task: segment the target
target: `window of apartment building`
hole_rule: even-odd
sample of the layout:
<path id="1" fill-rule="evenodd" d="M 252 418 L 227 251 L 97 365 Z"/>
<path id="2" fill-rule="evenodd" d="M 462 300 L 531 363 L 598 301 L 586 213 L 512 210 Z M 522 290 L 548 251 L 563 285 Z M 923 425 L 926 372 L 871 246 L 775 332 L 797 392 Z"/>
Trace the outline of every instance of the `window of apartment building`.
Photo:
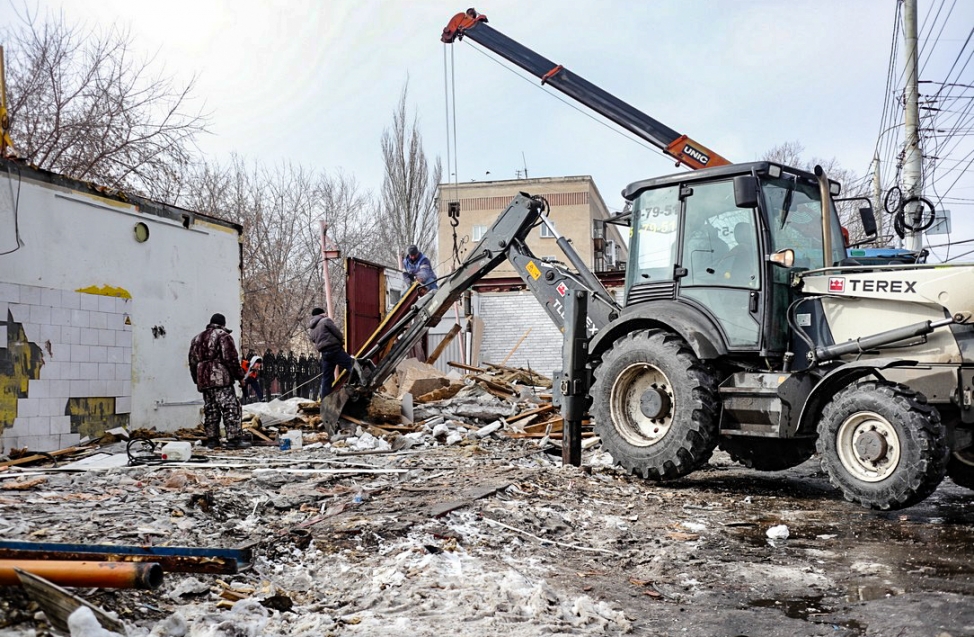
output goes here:
<path id="1" fill-rule="evenodd" d="M 474 225 L 472 228 L 471 237 L 472 241 L 477 242 L 481 241 L 483 237 L 487 230 L 488 226 L 484 225 Z"/>
<path id="2" fill-rule="evenodd" d="M 555 236 L 547 224 L 542 224 L 540 227 L 540 234 L 541 238 L 554 238 Z"/>

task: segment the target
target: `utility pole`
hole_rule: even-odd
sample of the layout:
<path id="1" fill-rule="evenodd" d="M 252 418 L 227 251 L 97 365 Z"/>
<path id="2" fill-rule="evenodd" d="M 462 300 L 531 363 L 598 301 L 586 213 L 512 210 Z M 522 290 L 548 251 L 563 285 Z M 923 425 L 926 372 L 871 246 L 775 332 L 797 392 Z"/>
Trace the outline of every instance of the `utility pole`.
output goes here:
<path id="1" fill-rule="evenodd" d="M 922 155 L 920 147 L 919 130 L 917 62 L 918 57 L 917 22 L 917 0 L 904 0 L 905 60 L 905 69 L 906 83 L 904 92 L 905 108 L 905 156 L 903 176 L 904 199 L 922 196 Z M 907 206 L 904 213 L 909 220 L 908 225 L 919 226 L 922 207 L 918 201 Z M 907 231 L 905 248 L 916 251 L 922 249 L 923 238 L 921 231 Z"/>

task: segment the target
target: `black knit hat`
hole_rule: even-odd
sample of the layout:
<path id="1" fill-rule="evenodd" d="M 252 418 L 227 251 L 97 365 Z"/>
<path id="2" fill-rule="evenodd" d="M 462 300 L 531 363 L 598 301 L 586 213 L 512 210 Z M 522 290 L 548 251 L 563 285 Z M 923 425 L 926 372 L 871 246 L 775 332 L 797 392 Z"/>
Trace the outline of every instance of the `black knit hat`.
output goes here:
<path id="1" fill-rule="evenodd" d="M 222 326 L 226 326 L 226 320 L 223 314 L 219 313 L 216 313 L 211 316 L 210 324 L 216 324 Z"/>
<path id="2" fill-rule="evenodd" d="M 319 307 L 315 307 L 311 312 L 311 315 L 314 316 L 320 315 L 325 313 L 325 310 Z"/>
<path id="3" fill-rule="evenodd" d="M 419 255 L 419 251 L 418 247 L 414 244 L 408 247 L 407 251 L 407 255 L 413 257 L 417 256 Z"/>

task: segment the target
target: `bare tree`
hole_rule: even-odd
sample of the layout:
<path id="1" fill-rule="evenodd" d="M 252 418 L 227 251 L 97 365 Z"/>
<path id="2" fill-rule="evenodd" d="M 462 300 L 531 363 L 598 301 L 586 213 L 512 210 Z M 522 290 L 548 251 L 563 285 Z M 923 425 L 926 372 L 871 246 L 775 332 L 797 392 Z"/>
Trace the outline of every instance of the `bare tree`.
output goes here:
<path id="1" fill-rule="evenodd" d="M 195 136 L 207 129 L 204 115 L 190 108 L 194 80 L 182 86 L 152 71 L 153 60 L 139 60 L 134 53 L 130 34 L 113 27 L 102 33 L 68 26 L 62 15 L 56 13 L 43 22 L 28 10 L 21 17 L 21 22 L 2 31 L 6 54 L 10 121 L 16 153 L 42 168 L 112 188 L 130 190 L 165 200 L 191 162 Z"/>
<path id="2" fill-rule="evenodd" d="M 805 148 L 799 141 L 782 143 L 770 149 L 762 156 L 762 160 L 770 161 L 812 172 L 817 164 L 822 167 L 829 179 L 839 182 L 843 188 L 840 198 L 868 196 L 868 183 L 862 179 L 853 171 L 843 168 L 835 158 L 824 160 L 820 158 L 803 159 Z M 860 202 L 848 201 L 837 203 L 840 221 L 850 234 L 850 241 L 854 243 L 866 237 L 859 214 Z M 875 211 L 877 215 L 881 212 Z"/>
<path id="3" fill-rule="evenodd" d="M 242 284 L 244 293 L 241 341 L 245 348 L 302 351 L 311 348 L 304 332 L 312 307 L 324 305 L 324 282 L 320 244 L 320 220 L 328 224 L 328 235 L 345 256 L 371 257 L 370 248 L 376 244 L 369 214 L 373 208 L 370 194 L 362 192 L 354 178 L 341 175 L 313 174 L 300 167 L 285 164 L 272 170 L 259 165 L 251 167 L 235 156 L 229 165 L 203 164 L 187 176 L 184 205 L 195 210 L 241 223 L 244 227 Z M 341 260 L 329 261 L 329 271 L 338 323 L 344 314 L 344 273 Z"/>
<path id="4" fill-rule="evenodd" d="M 382 221 L 380 225 L 383 240 L 380 255 L 385 263 L 398 263 L 407 245 L 415 244 L 435 262 L 435 241 L 437 229 L 437 188 L 443 171 L 439 158 L 435 159 L 431 171 L 424 150 L 416 116 L 411 123 L 406 120 L 408 85 L 403 88 L 397 108 L 394 113 L 392 127 L 384 131 L 381 142 L 385 171 L 381 192 Z"/>
<path id="5" fill-rule="evenodd" d="M 316 291 L 316 304 L 324 306 L 324 291 L 325 285 L 322 266 L 323 256 L 320 249 L 320 222 L 327 224 L 327 238 L 340 250 L 341 258 L 329 261 L 329 276 L 336 323 L 343 325 L 347 294 L 345 283 L 344 258 L 355 257 L 374 261 L 382 258 L 379 254 L 379 242 L 375 241 L 374 222 L 376 217 L 375 206 L 371 193 L 362 191 L 355 178 L 340 172 L 334 175 L 320 174 L 314 187 L 318 205 L 313 217 L 303 220 L 309 231 L 305 240 L 305 250 L 311 256 L 313 276 L 311 281 L 312 289 Z"/>

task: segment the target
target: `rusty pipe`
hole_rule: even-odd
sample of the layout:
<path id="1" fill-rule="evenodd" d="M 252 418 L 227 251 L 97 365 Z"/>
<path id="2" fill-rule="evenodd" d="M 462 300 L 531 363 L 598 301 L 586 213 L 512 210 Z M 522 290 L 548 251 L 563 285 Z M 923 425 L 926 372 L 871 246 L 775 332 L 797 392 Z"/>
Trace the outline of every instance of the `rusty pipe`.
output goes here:
<path id="1" fill-rule="evenodd" d="M 0 560 L 0 586 L 20 586 L 20 581 L 14 569 L 31 573 L 58 585 L 71 587 L 118 588 L 132 588 L 145 589 L 156 588 L 162 583 L 163 573 L 161 566 L 157 563 L 105 562 L 83 561 L 33 560 L 8 560 Z"/>

